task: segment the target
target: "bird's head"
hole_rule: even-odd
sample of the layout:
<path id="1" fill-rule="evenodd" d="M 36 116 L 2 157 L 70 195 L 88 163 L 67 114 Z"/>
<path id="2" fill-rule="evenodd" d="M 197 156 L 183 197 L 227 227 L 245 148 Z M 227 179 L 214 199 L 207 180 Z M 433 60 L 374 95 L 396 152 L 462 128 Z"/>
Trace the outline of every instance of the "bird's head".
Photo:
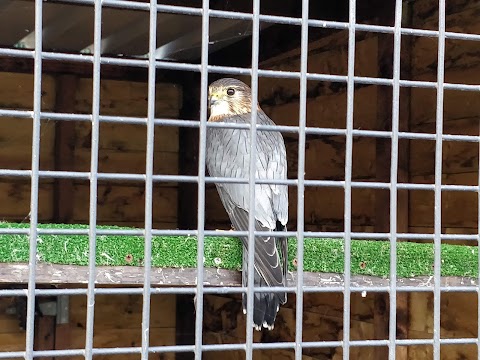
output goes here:
<path id="1" fill-rule="evenodd" d="M 212 83 L 209 87 L 209 94 L 208 96 L 210 115 L 209 121 L 222 121 L 226 118 L 231 116 L 251 113 L 251 104 L 252 100 L 250 87 L 241 81 L 233 78 L 223 78 Z"/>

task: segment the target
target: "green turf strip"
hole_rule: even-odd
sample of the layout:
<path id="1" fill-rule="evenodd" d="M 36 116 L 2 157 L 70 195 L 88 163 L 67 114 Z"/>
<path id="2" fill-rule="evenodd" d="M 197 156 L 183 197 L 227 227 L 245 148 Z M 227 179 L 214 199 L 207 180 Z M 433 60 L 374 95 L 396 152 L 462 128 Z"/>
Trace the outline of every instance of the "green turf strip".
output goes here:
<path id="1" fill-rule="evenodd" d="M 40 262 L 56 264 L 88 265 L 88 235 L 40 235 L 37 244 L 38 258 Z M 97 265 L 142 265 L 144 253 L 144 239 L 139 236 L 109 236 L 97 236 Z M 157 267 L 195 267 L 197 246 L 196 237 L 178 236 L 153 237 L 152 244 L 152 266 Z M 382 276 L 389 276 L 390 242 L 379 241 L 353 240 L 351 244 L 351 274 Z M 342 273 L 344 268 L 344 248 L 342 239 L 305 239 L 304 271 Z M 409 277 L 423 275 L 433 275 L 434 252 L 432 244 L 426 244 L 406 242 L 398 242 L 397 247 L 397 277 Z M 478 254 L 477 247 L 460 245 L 442 245 L 442 276 L 478 277 Z M 239 269 L 241 265 L 241 244 L 238 239 L 227 237 L 205 237 L 205 266 L 229 269 Z M 0 263 L 28 263 L 28 236 L 5 234 L 0 236 Z M 297 246 L 295 239 L 289 239 L 289 258 L 290 270 L 295 270 L 294 266 Z M 87 225 L 39 224 L 39 228 L 86 229 Z M 30 224 L 23 224 L 0 222 L 0 228 L 27 228 Z M 126 229 L 113 226 L 98 226 L 99 229 Z"/>

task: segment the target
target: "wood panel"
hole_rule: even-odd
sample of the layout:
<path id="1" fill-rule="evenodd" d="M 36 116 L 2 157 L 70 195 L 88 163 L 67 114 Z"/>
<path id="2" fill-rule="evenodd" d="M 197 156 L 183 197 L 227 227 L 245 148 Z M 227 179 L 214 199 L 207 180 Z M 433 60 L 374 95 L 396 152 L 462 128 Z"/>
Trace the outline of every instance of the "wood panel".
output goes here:
<path id="1" fill-rule="evenodd" d="M 24 351 L 25 349 L 25 332 L 20 332 L 16 333 L 0 333 L 0 351 Z"/>
<path id="2" fill-rule="evenodd" d="M 143 300 L 142 296 L 136 295 L 97 295 L 95 298 L 95 305 L 97 310 L 95 313 L 95 328 L 99 333 L 108 328 L 131 329 L 141 328 L 142 316 L 142 304 Z M 151 328 L 171 328 L 175 326 L 175 295 L 153 295 L 151 298 L 151 311 L 150 324 Z M 86 314 L 87 308 L 86 297 L 82 296 L 72 296 L 70 299 L 70 322 L 74 324 L 78 327 L 85 328 L 86 324 Z"/>
<path id="3" fill-rule="evenodd" d="M 332 341 L 341 340 L 343 335 L 343 301 L 342 294 L 334 293 L 310 294 L 305 296 L 303 322 L 303 341 Z M 245 317 L 241 309 L 241 302 L 239 297 L 215 296 L 209 295 L 205 297 L 204 343 L 236 343 L 244 341 L 245 333 Z M 351 321 L 351 338 L 355 340 L 373 339 L 373 296 L 362 297 L 358 293 L 352 296 Z M 259 342 L 294 341 L 295 337 L 295 296 L 290 294 L 287 304 L 281 307 L 277 317 L 275 329 L 270 332 L 254 333 L 254 341 Z M 341 359 L 341 349 L 331 348 L 318 348 L 316 349 L 304 349 L 303 353 L 306 359 Z M 260 359 L 274 359 L 278 357 L 286 359 L 294 359 L 294 351 L 284 350 L 282 351 L 263 351 L 258 355 Z M 352 358 L 373 359 L 373 348 L 352 348 Z M 208 359 L 218 359 L 223 358 L 212 354 Z"/>
<path id="4" fill-rule="evenodd" d="M 30 211 L 30 183 L 25 182 L 4 180 L 0 182 L 0 218 L 3 220 L 13 219 L 20 220 L 28 220 L 28 215 Z M 40 182 L 39 187 L 38 206 L 39 204 L 39 221 L 46 221 L 52 219 L 53 215 L 53 204 L 52 200 L 53 194 L 53 184 Z"/>
<path id="5" fill-rule="evenodd" d="M 441 338 L 473 338 L 477 337 L 477 305 L 478 297 L 473 293 L 442 293 L 441 300 Z M 414 339 L 431 339 L 433 336 L 433 295 L 425 293 L 411 293 L 410 320 L 410 337 Z M 441 347 L 441 359 L 472 359 L 477 358 L 477 351 L 476 346 L 464 345 L 450 345 Z M 415 360 L 420 359 L 432 359 L 432 347 L 412 347 L 410 351 L 410 358 Z"/>
<path id="6" fill-rule="evenodd" d="M 32 119 L 10 118 L 0 118 L 0 168 L 9 169 L 22 170 L 31 168 L 32 156 Z M 54 166 L 54 141 L 55 127 L 53 122 L 42 121 L 41 126 L 40 157 L 40 170 L 53 170 Z"/>
<path id="7" fill-rule="evenodd" d="M 147 126 L 143 125 L 115 123 L 101 123 L 100 130 L 99 149 L 113 150 L 125 152 L 132 151 L 146 151 Z M 157 126 L 155 129 L 155 151 L 161 151 L 178 152 L 178 128 L 172 127 Z M 76 126 L 76 148 L 83 149 L 91 149 L 91 127 L 90 123 L 84 122 L 78 122 Z"/>
<path id="8" fill-rule="evenodd" d="M 343 180 L 345 172 L 345 147 L 346 145 L 344 136 L 307 136 L 305 155 L 305 179 L 310 180 Z M 372 178 L 375 172 L 375 139 L 363 137 L 354 138 L 353 147 L 353 156 L 352 179 L 356 180 Z M 293 179 L 297 178 L 298 166 L 298 140 L 289 136 L 284 136 L 287 150 L 288 178 Z"/>
<path id="9" fill-rule="evenodd" d="M 123 223 L 142 223 L 144 219 L 144 193 L 145 189 L 143 185 L 134 185 L 130 186 L 99 184 L 97 201 L 98 207 L 97 219 L 99 223 L 115 223 L 119 225 Z M 0 210 L 0 218 L 7 219 L 27 220 L 30 209 L 30 184 L 18 182 L 0 182 L 0 202 L 2 206 Z M 177 214 L 176 188 L 159 186 L 155 185 L 153 195 L 153 217 L 155 223 L 176 223 Z M 75 206 L 73 214 L 74 221 L 80 223 L 88 223 L 89 193 L 89 183 L 74 184 L 74 195 Z M 50 221 L 53 217 L 53 183 L 45 184 L 41 183 L 39 187 L 39 221 Z"/>
<path id="10" fill-rule="evenodd" d="M 478 221 L 477 217 L 478 207 L 478 200 L 476 194 L 472 192 L 442 191 L 442 227 L 459 228 L 476 228 Z M 433 226 L 434 200 L 433 195 L 433 191 L 410 191 L 410 226 L 418 226 L 429 227 Z M 448 174 L 443 176 L 443 183 L 455 185 L 477 185 L 478 179 L 478 175 L 474 173 L 465 173 L 463 174 Z M 413 178 L 413 182 L 422 183 L 433 183 L 433 176 L 418 176 Z"/>
<path id="11" fill-rule="evenodd" d="M 305 190 L 305 224 L 309 230 L 330 231 L 342 231 L 344 212 L 343 214 L 344 194 L 343 189 L 339 188 L 313 187 L 307 187 Z M 352 224 L 357 230 L 360 227 L 373 225 L 374 219 L 374 202 L 375 190 L 369 189 L 352 189 Z M 209 187 L 206 191 L 206 220 L 209 225 L 215 224 L 217 225 L 224 224 L 223 229 L 230 228 L 230 223 L 217 194 L 215 188 Z M 289 228 L 294 229 L 297 221 L 296 192 L 296 188 L 289 188 Z"/>
<path id="12" fill-rule="evenodd" d="M 96 295 L 95 302 L 94 347 L 106 348 L 123 347 L 136 347 L 141 346 L 142 307 L 143 297 L 138 295 Z M 150 335 L 150 346 L 175 345 L 175 295 L 152 295 L 151 300 Z M 82 296 L 71 296 L 70 301 L 70 323 L 72 327 L 70 348 L 84 348 L 85 342 L 86 312 L 87 308 L 86 297 Z M 175 359 L 172 353 L 161 355 L 151 355 L 151 359 Z M 115 359 L 119 358 L 125 360 L 138 359 L 139 355 L 115 355 Z M 106 360 L 114 357 L 105 355 L 97 357 Z"/>
<path id="13" fill-rule="evenodd" d="M 20 328 L 20 324 L 15 314 L 8 314 L 7 311 L 8 308 L 14 306 L 14 299 L 10 297 L 2 297 L 0 300 L 0 351 L 21 351 L 25 350 L 25 331 Z"/>
<path id="14" fill-rule="evenodd" d="M 478 144 L 471 142 L 443 141 L 442 157 L 443 155 L 442 174 L 456 174 L 461 173 L 474 172 L 478 170 Z M 435 164 L 435 141 L 427 140 L 411 140 L 410 165 L 411 176 L 426 175 L 430 175 L 434 173 Z M 444 134 L 468 135 L 478 136 L 479 132 L 479 123 L 478 118 L 466 118 L 444 122 Z M 418 126 L 416 131 L 434 133 L 435 123 L 426 123 Z"/>
<path id="15" fill-rule="evenodd" d="M 473 118 L 477 118 L 480 108 L 476 92 L 449 90 L 444 90 L 444 121 Z M 418 125 L 429 123 L 434 123 L 436 118 L 436 93 L 434 89 L 430 89 L 412 88 L 411 121 L 412 127 L 412 131 L 416 131 Z M 480 66 L 475 67 L 467 70 L 451 71 L 448 72 L 452 82 L 457 83 L 468 83 L 469 80 L 477 78 L 480 71 Z M 436 73 L 430 73 L 422 76 L 420 80 L 436 81 Z M 460 127 L 457 131 L 463 131 Z"/>
<path id="16" fill-rule="evenodd" d="M 344 129 L 346 125 L 346 119 L 347 99 L 346 92 L 338 92 L 330 95 L 320 96 L 307 100 L 307 112 L 306 116 L 307 126 Z M 356 89 L 354 99 L 354 127 L 358 129 L 375 129 L 376 107 L 371 105 L 372 99 L 376 98 L 377 87 L 373 86 L 369 86 Z M 298 126 L 299 105 L 297 101 L 285 104 L 272 106 L 262 106 L 263 110 L 279 125 L 283 125 Z M 369 107 L 364 105 L 369 103 Z"/>
<path id="17" fill-rule="evenodd" d="M 335 75 L 347 75 L 347 67 L 348 31 L 339 31 L 330 35 L 309 43 L 308 50 L 308 72 Z M 355 71 L 356 75 L 363 76 L 375 76 L 378 70 L 374 62 L 371 61 L 371 55 L 376 53 L 377 41 L 376 37 L 363 32 L 356 33 L 356 48 Z M 274 99 L 277 101 L 283 99 L 278 97 L 279 94 L 290 94 L 292 99 L 298 101 L 299 87 L 298 81 L 285 79 L 261 78 L 259 85 L 259 97 L 261 101 L 269 103 Z M 260 67 L 264 69 L 288 71 L 300 71 L 300 48 L 297 48 L 261 63 Z M 310 81 L 307 85 L 308 92 L 310 96 L 315 96 L 328 94 L 328 84 L 321 85 L 315 81 Z M 322 87 L 327 90 L 326 94 L 322 92 Z M 296 86 L 290 86 L 295 82 Z M 279 91 L 284 89 L 286 93 Z M 288 100 L 288 96 L 283 98 Z"/>
<path id="18" fill-rule="evenodd" d="M 118 140 L 112 137 L 108 140 L 106 135 L 99 151 L 99 172 L 145 173 L 145 153 L 146 145 L 145 140 L 140 139 L 140 143 L 133 141 L 128 141 L 128 134 L 133 132 L 127 128 L 118 132 Z M 27 170 L 31 168 L 31 139 L 32 135 L 31 120 L 21 119 L 9 119 L 0 120 L 0 134 L 6 134 L 0 136 L 0 153 L 9 155 L 0 157 L 0 169 Z M 157 130 L 158 138 L 154 155 L 154 173 L 159 174 L 178 174 L 178 153 L 175 148 L 176 131 L 167 131 L 162 137 Z M 53 142 L 55 131 L 55 127 L 53 122 L 42 123 L 40 153 L 40 170 L 54 170 L 54 153 Z M 74 150 L 74 171 L 90 171 L 90 146 L 84 145 L 90 142 L 90 133 L 82 139 L 77 139 L 77 145 Z M 13 128 L 19 129 L 8 139 L 7 134 L 11 134 Z M 163 148 L 170 148 L 170 151 L 158 150 Z M 165 130 L 174 128 L 164 128 Z M 81 144 L 80 140 L 85 140 Z M 142 147 L 142 141 L 145 146 Z"/>
<path id="19" fill-rule="evenodd" d="M 101 149 L 98 155 L 99 161 L 98 168 L 98 172 L 103 173 L 117 173 L 140 174 L 145 174 L 146 160 L 146 153 L 143 151 L 132 151 L 126 152 L 107 149 Z M 173 175 L 177 174 L 178 162 L 178 152 L 172 152 L 163 151 L 154 153 L 154 174 L 166 174 Z M 75 163 L 76 171 L 90 172 L 90 164 L 91 150 L 83 148 L 77 148 L 75 151 Z"/>
<path id="20" fill-rule="evenodd" d="M 18 74 L 14 73 L 0 72 L 0 82 L 2 85 L 0 89 L 0 108 L 5 109 L 33 110 L 33 105 L 34 79 L 32 74 Z M 53 77 L 45 74 L 42 78 L 42 100 L 41 104 L 42 110 L 53 110 L 55 102 L 55 81 Z"/>
<path id="21" fill-rule="evenodd" d="M 131 222 L 144 220 L 145 186 L 128 186 L 102 185 L 98 185 L 97 200 L 97 219 L 100 221 L 108 221 Z M 160 220 L 170 222 L 174 222 L 176 218 L 177 205 L 175 188 L 165 188 L 154 185 L 153 194 L 153 217 L 156 221 Z M 74 196 L 76 205 L 73 214 L 75 221 L 80 222 L 88 221 L 88 213 L 89 185 L 82 185 L 76 184 Z"/>
<path id="22" fill-rule="evenodd" d="M 339 31 L 331 35 L 309 43 L 308 72 L 313 73 L 340 75 L 347 76 L 347 55 L 348 31 Z M 259 101 L 263 109 L 270 115 L 269 108 L 277 108 L 283 105 L 292 104 L 287 108 L 289 113 L 284 116 L 278 116 L 272 115 L 272 119 L 279 124 L 298 124 L 299 81 L 295 79 L 259 78 Z M 377 48 L 377 38 L 366 33 L 357 33 L 355 73 L 360 76 L 377 76 L 377 68 L 375 63 L 372 59 L 372 54 L 376 54 Z M 342 94 L 346 99 L 346 83 L 321 81 L 307 81 L 307 103 L 320 97 Z M 285 71 L 300 71 L 300 49 L 296 49 L 260 63 L 260 68 Z M 249 83 L 249 77 L 240 77 L 244 81 Z M 336 109 L 330 108 L 334 117 Z M 310 121 L 310 126 L 322 126 L 333 127 L 326 125 L 311 125 Z M 319 109 L 312 109 L 313 113 Z M 346 118 L 343 118 L 343 127 Z M 328 119 L 327 115 L 324 120 Z"/>
<path id="23" fill-rule="evenodd" d="M 105 115 L 147 117 L 148 93 L 148 88 L 147 83 L 112 80 L 102 80 L 100 86 L 100 114 Z M 155 112 L 156 116 L 169 117 L 177 117 L 181 105 L 181 90 L 180 86 L 173 84 L 156 84 L 156 91 Z M 84 78 L 79 81 L 79 88 L 76 98 L 76 111 L 82 113 L 91 113 L 92 109 L 93 87 L 92 80 L 88 78 Z"/>
<path id="24" fill-rule="evenodd" d="M 223 297 L 210 295 L 205 297 L 206 304 L 205 309 L 204 342 L 209 344 L 216 343 L 237 343 L 243 341 L 245 320 L 238 297 Z M 304 341 L 340 340 L 342 336 L 342 294 L 312 294 L 305 297 L 304 308 Z M 477 295 L 468 293 L 444 293 L 441 299 L 441 338 L 477 338 Z M 408 326 L 410 339 L 431 339 L 433 335 L 433 298 L 430 293 L 412 293 L 409 303 L 410 318 Z M 373 295 L 368 295 L 364 298 L 359 294 L 352 294 L 351 321 L 351 336 L 353 340 L 373 339 Z M 281 309 L 278 315 L 276 328 L 272 332 L 254 333 L 254 341 L 293 341 L 295 324 L 295 296 L 289 296 L 289 301 Z M 442 359 L 476 359 L 476 346 L 463 345 L 455 346 L 442 346 Z M 315 359 L 341 359 L 341 349 L 327 349 L 306 349 L 303 354 Z M 409 359 L 430 359 L 432 355 L 432 346 L 409 347 Z M 351 348 L 352 358 L 373 359 L 374 348 Z M 258 359 L 273 358 L 281 355 L 276 353 L 262 352 L 263 357 L 259 355 Z M 294 355 L 292 351 L 281 351 L 285 359 L 292 359 Z M 218 359 L 222 358 L 211 353 L 208 359 Z M 232 353 L 233 359 L 241 354 Z"/>
<path id="25" fill-rule="evenodd" d="M 475 1 L 469 0 L 453 0 L 446 3 L 446 27 L 448 31 L 460 32 L 478 34 L 480 30 L 476 18 L 478 15 L 478 5 Z M 446 68 L 462 68 L 469 67 L 473 64 L 478 64 L 477 49 L 474 42 L 450 40 L 446 40 Z M 415 37 L 414 46 L 416 55 L 413 62 L 413 68 L 414 74 L 435 71 L 437 59 L 437 43 L 430 38 L 420 37 Z M 438 29 L 438 2 L 430 0 L 423 0 L 412 3 L 413 7 L 413 17 L 414 27 L 418 28 L 436 30 Z"/>
<path id="26" fill-rule="evenodd" d="M 140 347 L 142 343 L 141 329 L 108 328 L 101 331 L 95 331 L 92 345 L 96 348 L 134 347 Z M 175 333 L 175 328 L 150 328 L 150 346 L 174 345 Z M 76 349 L 85 347 L 85 330 L 80 328 L 73 328 L 71 332 L 72 340 L 71 347 Z M 138 360 L 141 356 L 138 354 L 127 354 L 101 355 L 95 356 L 95 359 L 104 360 Z M 175 360 L 175 353 L 167 353 L 160 355 L 151 353 L 148 359 Z M 80 360 L 85 358 L 82 356 L 68 357 L 71 359 Z"/>
<path id="27" fill-rule="evenodd" d="M 145 173 L 146 125 L 102 123 L 100 127 L 99 164 L 99 172 Z M 144 195 L 144 186 L 140 183 L 127 183 L 122 186 L 101 184 L 99 188 L 99 223 L 134 224 L 143 223 Z M 8 118 L 1 118 L 0 126 L 0 168 L 13 169 L 31 169 L 32 119 Z M 101 83 L 101 112 L 106 115 L 133 116 L 142 117 L 146 116 L 148 98 L 147 93 L 147 84 L 106 80 Z M 29 178 L 0 179 L 1 219 L 22 221 L 29 214 L 30 193 Z M 0 73 L 1 88 L 0 93 L 0 108 L 31 109 L 33 96 L 33 75 Z M 173 127 L 156 126 L 155 136 L 154 170 L 156 174 L 178 174 L 178 129 Z M 159 189 L 167 184 L 156 184 L 154 194 L 154 223 L 161 227 L 170 224 L 175 226 L 177 205 L 176 198 L 177 190 L 175 185 L 169 184 L 167 189 Z M 91 126 L 90 122 L 75 122 L 74 161 L 74 171 L 83 171 L 88 172 L 90 168 Z M 181 104 L 181 88 L 172 84 L 156 84 L 156 116 L 161 117 L 178 117 Z M 42 121 L 41 133 L 40 164 L 41 170 L 53 170 L 55 162 L 55 121 Z M 41 180 L 39 192 L 39 221 L 51 221 L 53 217 L 53 179 Z M 76 201 L 73 221 L 84 223 L 88 218 L 88 210 L 89 189 L 86 182 L 77 181 L 74 188 L 74 194 Z M 91 113 L 92 91 L 92 79 L 81 79 L 76 93 L 75 112 Z M 49 111 L 55 108 L 56 89 L 55 78 L 46 75 L 43 82 L 42 110 Z"/>

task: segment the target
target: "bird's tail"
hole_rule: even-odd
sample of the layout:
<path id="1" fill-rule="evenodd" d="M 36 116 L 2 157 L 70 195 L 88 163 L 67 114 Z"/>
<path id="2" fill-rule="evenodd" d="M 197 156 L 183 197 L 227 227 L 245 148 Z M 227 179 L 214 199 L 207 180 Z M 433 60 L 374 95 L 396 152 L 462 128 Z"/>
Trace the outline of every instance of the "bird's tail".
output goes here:
<path id="1" fill-rule="evenodd" d="M 256 330 L 260 331 L 262 327 L 272 330 L 273 329 L 277 313 L 281 304 L 286 303 L 286 293 L 282 292 L 274 293 L 276 292 L 254 292 L 253 319 L 254 326 Z M 254 268 L 254 287 L 267 287 L 269 286 L 265 280 L 258 271 Z M 242 281 L 242 286 L 247 287 L 247 257 L 248 259 L 247 252 L 244 248 L 243 258 Z M 247 295 L 242 293 L 242 305 L 244 314 L 247 314 Z"/>

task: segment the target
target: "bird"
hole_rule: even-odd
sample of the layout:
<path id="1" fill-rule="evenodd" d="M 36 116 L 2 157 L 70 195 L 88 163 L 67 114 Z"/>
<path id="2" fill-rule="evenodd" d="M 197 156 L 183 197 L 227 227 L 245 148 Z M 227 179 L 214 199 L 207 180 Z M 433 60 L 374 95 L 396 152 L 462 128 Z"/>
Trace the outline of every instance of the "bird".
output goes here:
<path id="1" fill-rule="evenodd" d="M 248 230 L 250 212 L 254 211 L 255 231 L 285 231 L 288 219 L 288 186 L 283 184 L 255 184 L 255 209 L 250 209 L 249 192 L 249 183 L 216 183 L 216 188 L 223 205 L 235 230 L 240 231 Z M 210 176 L 249 179 L 250 148 L 250 129 L 208 127 L 206 137 L 206 165 Z M 210 115 L 207 121 L 235 124 L 251 124 L 252 95 L 250 87 L 240 80 L 232 78 L 222 78 L 211 83 L 208 90 L 208 107 Z M 254 287 L 285 287 L 287 274 L 287 238 L 283 236 L 255 236 L 254 267 Z M 255 162 L 256 166 L 255 178 L 266 180 L 283 180 L 287 178 L 287 160 L 284 139 L 279 131 L 257 131 Z M 272 331 L 279 307 L 287 302 L 287 292 L 254 292 L 253 318 L 254 328 L 260 332 L 263 327 Z M 247 286 L 248 237 L 241 237 L 243 245 L 242 286 Z M 257 103 L 257 125 L 275 125 Z M 247 298 L 244 292 L 242 296 L 243 314 L 247 312 Z"/>

